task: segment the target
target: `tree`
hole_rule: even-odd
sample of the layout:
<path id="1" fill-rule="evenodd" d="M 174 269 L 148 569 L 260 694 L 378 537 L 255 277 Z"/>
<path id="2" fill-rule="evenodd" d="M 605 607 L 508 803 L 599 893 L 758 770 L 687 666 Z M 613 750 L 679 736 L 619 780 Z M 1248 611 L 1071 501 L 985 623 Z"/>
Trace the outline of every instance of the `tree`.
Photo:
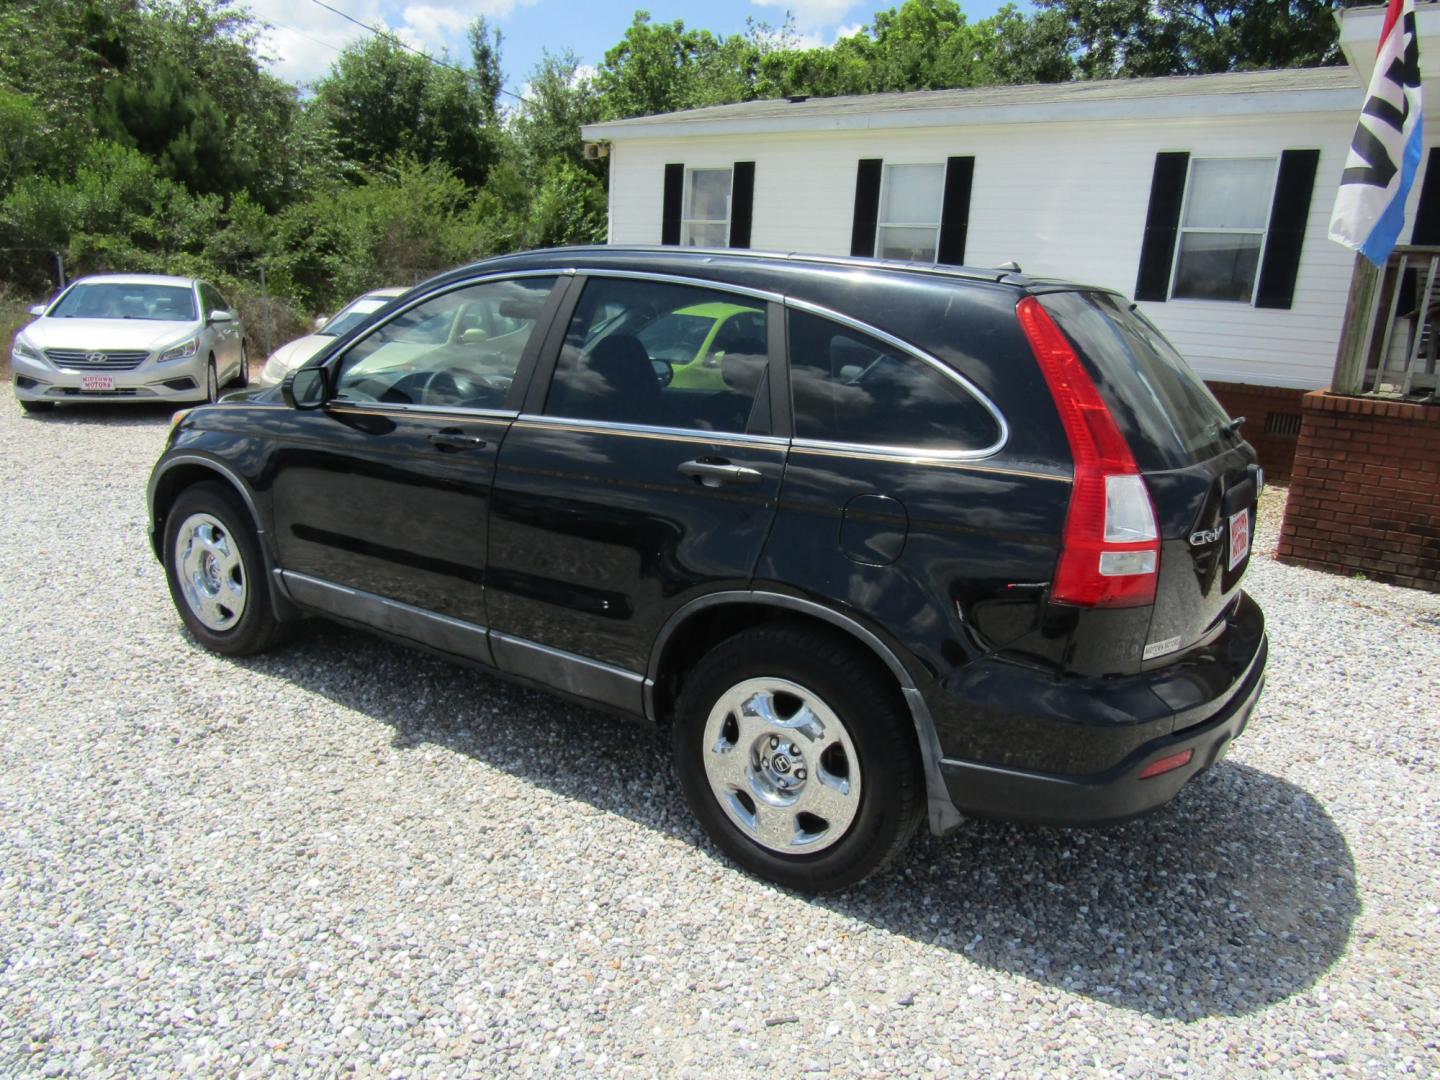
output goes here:
<path id="1" fill-rule="evenodd" d="M 1210 73 L 1238 70 L 1320 65 L 1339 63 L 1338 30 L 1327 0 L 1038 0 L 1039 17 L 1058 17 L 1064 26 L 1080 77 L 1101 78 Z"/>
<path id="2" fill-rule="evenodd" d="M 559 54 L 545 53 L 530 75 L 525 98 L 515 115 L 511 130 L 528 167 L 537 168 L 546 163 L 568 163 L 598 176 L 603 174 L 603 164 L 583 159 L 580 130 L 583 125 L 600 120 L 604 105 L 592 79 L 581 75 L 579 58 L 568 50 Z"/>
<path id="3" fill-rule="evenodd" d="M 423 163 L 442 163 L 468 184 L 482 184 L 496 156 L 495 103 L 488 74 L 479 77 L 403 49 L 393 38 L 376 35 L 347 47 L 315 89 L 315 108 L 320 112 L 341 155 L 361 170 L 377 167 L 401 155 Z M 483 36 L 484 22 L 477 23 Z"/>

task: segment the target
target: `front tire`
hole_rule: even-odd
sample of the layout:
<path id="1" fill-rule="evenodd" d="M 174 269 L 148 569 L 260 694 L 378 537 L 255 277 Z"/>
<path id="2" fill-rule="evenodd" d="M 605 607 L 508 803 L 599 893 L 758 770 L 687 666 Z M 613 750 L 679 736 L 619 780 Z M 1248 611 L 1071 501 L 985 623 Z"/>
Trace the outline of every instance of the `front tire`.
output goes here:
<path id="1" fill-rule="evenodd" d="M 204 399 L 205 403 L 212 404 L 218 400 L 220 388 L 219 388 L 216 362 L 213 353 L 208 360 L 206 370 L 206 394 Z"/>
<path id="2" fill-rule="evenodd" d="M 166 516 L 164 532 L 164 564 L 172 600 L 183 622 L 200 643 L 213 652 L 229 656 L 248 656 L 271 648 L 282 638 L 284 627 L 276 620 L 265 576 L 264 563 L 251 519 L 232 492 L 217 483 L 204 482 L 183 490 Z"/>
<path id="3" fill-rule="evenodd" d="M 923 779 L 912 724 L 895 687 L 871 655 L 840 634 L 782 622 L 730 637 L 704 657 L 685 681 L 678 704 L 672 742 L 678 771 L 689 805 L 712 840 L 747 871 L 787 887 L 812 893 L 847 888 L 883 867 L 907 844 L 920 820 L 924 799 Z"/>
<path id="4" fill-rule="evenodd" d="M 248 352 L 247 346 L 242 342 L 239 370 L 231 385 L 238 389 L 246 389 L 250 383 Z"/>

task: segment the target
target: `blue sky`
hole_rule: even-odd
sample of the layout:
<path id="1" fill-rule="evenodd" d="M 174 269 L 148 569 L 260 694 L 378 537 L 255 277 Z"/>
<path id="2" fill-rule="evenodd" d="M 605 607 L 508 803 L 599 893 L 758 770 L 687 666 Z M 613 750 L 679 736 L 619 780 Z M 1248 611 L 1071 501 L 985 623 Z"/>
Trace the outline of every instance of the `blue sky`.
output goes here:
<path id="1" fill-rule="evenodd" d="M 331 5 L 368 24 L 382 23 L 412 45 L 439 55 L 447 47 L 453 56 L 464 55 L 464 27 L 477 15 L 483 14 L 504 33 L 503 60 L 509 88 L 518 91 L 546 48 L 555 53 L 570 48 L 588 65 L 596 65 L 623 34 L 638 7 L 649 11 L 656 21 L 684 20 L 686 25 L 728 34 L 743 31 L 748 17 L 778 26 L 789 9 L 806 44 L 826 44 L 870 21 L 875 12 L 900 4 L 825 0 L 656 0 L 646 3 L 601 0 L 580 4 L 563 0 L 325 0 Z M 308 82 L 324 74 L 340 48 L 366 32 L 310 0 L 248 0 L 256 14 L 274 27 L 267 44 L 274 72 L 295 82 Z M 972 20 L 995 13 L 1004 0 L 962 0 L 962 6 Z"/>

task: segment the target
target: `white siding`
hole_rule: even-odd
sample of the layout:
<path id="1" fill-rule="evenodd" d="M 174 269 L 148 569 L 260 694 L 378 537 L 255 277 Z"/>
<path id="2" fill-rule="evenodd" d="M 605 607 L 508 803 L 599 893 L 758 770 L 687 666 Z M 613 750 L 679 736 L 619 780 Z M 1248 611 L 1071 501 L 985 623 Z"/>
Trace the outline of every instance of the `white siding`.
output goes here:
<path id="1" fill-rule="evenodd" d="M 1142 305 L 1206 379 L 1307 388 L 1329 385 L 1354 256 L 1326 236 L 1330 211 L 1356 116 L 1349 112 L 1166 121 L 1095 121 L 910 130 L 649 139 L 612 138 L 610 240 L 615 243 L 659 243 L 664 164 L 678 161 L 692 167 L 756 161 L 752 247 L 848 255 L 850 244 L 857 159 L 880 157 L 888 163 L 942 161 L 950 155 L 975 155 L 966 263 L 991 267 L 1014 259 L 1028 275 L 1064 277 L 1134 292 L 1155 154 L 1163 150 L 1187 151 L 1194 156 L 1276 156 L 1286 148 L 1319 148 L 1321 153 L 1292 309 L 1258 309 L 1239 303 L 1184 300 Z"/>

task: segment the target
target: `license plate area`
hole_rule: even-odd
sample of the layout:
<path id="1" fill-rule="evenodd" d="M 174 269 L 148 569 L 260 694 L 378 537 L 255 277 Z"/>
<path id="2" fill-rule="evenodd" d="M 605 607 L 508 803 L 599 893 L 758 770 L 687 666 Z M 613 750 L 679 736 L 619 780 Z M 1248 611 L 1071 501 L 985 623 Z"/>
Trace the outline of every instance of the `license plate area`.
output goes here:
<path id="1" fill-rule="evenodd" d="M 109 375 L 82 375 L 81 386 L 83 390 L 92 391 L 110 391 L 114 389 L 114 377 Z"/>
<path id="2" fill-rule="evenodd" d="M 1230 516 L 1228 520 L 1228 541 L 1229 545 L 1228 568 L 1232 572 L 1245 560 L 1249 553 L 1251 544 L 1251 512 L 1248 507 Z"/>

